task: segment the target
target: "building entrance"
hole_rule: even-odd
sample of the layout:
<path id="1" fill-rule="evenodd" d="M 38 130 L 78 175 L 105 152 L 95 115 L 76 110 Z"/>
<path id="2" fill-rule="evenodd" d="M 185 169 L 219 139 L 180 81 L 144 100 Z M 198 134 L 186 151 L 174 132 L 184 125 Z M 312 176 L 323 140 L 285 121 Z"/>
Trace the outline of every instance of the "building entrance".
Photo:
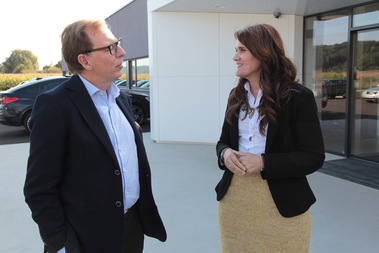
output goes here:
<path id="1" fill-rule="evenodd" d="M 370 30 L 359 31 L 353 34 L 352 38 L 353 48 L 353 76 L 352 80 L 353 84 L 352 91 L 352 128 L 351 132 L 352 136 L 351 150 L 351 154 L 369 160 L 379 162 L 379 75 L 379 29 L 374 29 Z"/>

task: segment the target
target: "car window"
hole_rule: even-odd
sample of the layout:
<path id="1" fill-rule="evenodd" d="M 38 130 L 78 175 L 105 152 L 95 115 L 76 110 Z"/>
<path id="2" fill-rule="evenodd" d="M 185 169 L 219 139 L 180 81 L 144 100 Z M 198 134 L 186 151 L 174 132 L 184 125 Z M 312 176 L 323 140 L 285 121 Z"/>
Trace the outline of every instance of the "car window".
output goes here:
<path id="1" fill-rule="evenodd" d="M 64 79 L 58 79 L 60 80 L 55 80 L 42 83 L 41 86 L 41 93 L 45 92 L 52 89 L 56 87 L 64 81 Z"/>
<path id="2" fill-rule="evenodd" d="M 31 85 L 29 86 L 24 88 L 24 90 L 31 93 L 38 94 L 40 89 L 40 85 Z"/>
<path id="3" fill-rule="evenodd" d="M 127 82 L 124 80 L 122 81 L 117 83 L 117 86 L 127 86 Z"/>
<path id="4" fill-rule="evenodd" d="M 141 86 L 148 82 L 148 80 L 147 80 L 141 80 L 137 82 L 136 86 L 139 87 L 143 87 Z"/>
<path id="5" fill-rule="evenodd" d="M 149 88 L 150 86 L 150 84 L 148 80 L 147 82 L 146 82 L 139 87 L 141 88 Z"/>

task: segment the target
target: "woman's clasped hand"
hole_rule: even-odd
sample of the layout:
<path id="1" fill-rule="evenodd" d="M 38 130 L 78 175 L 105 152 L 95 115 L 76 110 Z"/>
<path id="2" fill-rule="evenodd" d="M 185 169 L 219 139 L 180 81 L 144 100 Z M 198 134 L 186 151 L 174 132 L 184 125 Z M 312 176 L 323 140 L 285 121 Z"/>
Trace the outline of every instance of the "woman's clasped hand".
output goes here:
<path id="1" fill-rule="evenodd" d="M 263 158 L 259 155 L 243 152 L 236 151 L 230 148 L 228 148 L 224 153 L 224 162 L 228 169 L 232 172 L 237 175 L 243 175 L 260 172 L 263 168 Z"/>

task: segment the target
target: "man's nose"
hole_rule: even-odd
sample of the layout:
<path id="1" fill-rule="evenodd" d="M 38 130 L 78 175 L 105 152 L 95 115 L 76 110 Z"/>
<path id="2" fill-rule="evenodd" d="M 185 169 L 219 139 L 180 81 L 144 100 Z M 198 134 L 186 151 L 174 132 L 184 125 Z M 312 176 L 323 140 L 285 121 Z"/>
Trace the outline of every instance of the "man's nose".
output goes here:
<path id="1" fill-rule="evenodd" d="M 117 51 L 118 54 L 116 55 L 119 57 L 123 57 L 127 54 L 126 53 L 125 51 L 122 47 L 118 46 L 119 47 Z"/>

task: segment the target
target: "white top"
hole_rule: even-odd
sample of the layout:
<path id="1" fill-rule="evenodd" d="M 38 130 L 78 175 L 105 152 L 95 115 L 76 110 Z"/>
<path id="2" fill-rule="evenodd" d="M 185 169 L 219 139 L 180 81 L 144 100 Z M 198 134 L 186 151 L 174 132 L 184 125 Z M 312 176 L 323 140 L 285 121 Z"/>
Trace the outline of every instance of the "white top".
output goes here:
<path id="1" fill-rule="evenodd" d="M 265 152 L 267 131 L 267 124 L 265 130 L 265 136 L 262 136 L 259 131 L 259 125 L 260 121 L 258 108 L 256 109 L 259 105 L 260 101 L 262 97 L 262 91 L 260 88 L 256 99 L 255 99 L 250 90 L 250 83 L 246 81 L 244 88 L 247 90 L 248 100 L 250 107 L 255 108 L 254 113 L 252 118 L 249 118 L 249 113 L 243 121 L 242 119 L 246 116 L 246 111 L 243 110 L 244 106 L 243 105 L 241 109 L 239 115 L 239 151 L 244 152 L 252 153 L 253 154 L 260 155 Z"/>

